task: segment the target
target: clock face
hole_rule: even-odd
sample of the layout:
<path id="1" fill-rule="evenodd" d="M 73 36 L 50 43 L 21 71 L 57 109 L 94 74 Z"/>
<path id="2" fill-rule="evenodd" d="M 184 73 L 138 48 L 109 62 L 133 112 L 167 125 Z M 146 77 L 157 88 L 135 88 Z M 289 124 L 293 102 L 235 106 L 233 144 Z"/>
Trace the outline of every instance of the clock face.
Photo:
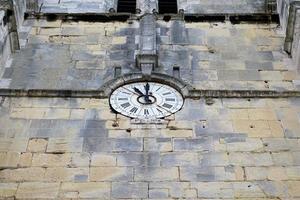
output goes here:
<path id="1" fill-rule="evenodd" d="M 110 97 L 110 104 L 112 108 L 116 111 L 121 114 L 132 118 L 145 119 L 157 119 L 165 117 L 170 115 L 178 111 L 182 108 L 184 102 L 181 94 L 175 89 L 167 85 L 162 84 L 154 82 L 137 82 L 121 86 L 113 91 Z"/>

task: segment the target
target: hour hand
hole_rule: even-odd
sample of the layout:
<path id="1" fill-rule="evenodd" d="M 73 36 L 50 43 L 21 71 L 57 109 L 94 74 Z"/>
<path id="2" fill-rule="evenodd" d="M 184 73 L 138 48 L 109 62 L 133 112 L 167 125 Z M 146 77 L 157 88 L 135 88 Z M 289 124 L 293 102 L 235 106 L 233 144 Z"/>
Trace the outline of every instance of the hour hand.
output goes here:
<path id="1" fill-rule="evenodd" d="M 145 101 L 148 103 L 152 103 L 152 102 L 149 97 L 149 94 L 150 86 L 148 82 L 144 87 L 146 92 L 145 96 L 143 97 L 145 97 Z"/>
<path id="2" fill-rule="evenodd" d="M 139 94 L 139 95 L 144 96 L 144 95 L 138 88 L 134 87 L 134 91 Z"/>

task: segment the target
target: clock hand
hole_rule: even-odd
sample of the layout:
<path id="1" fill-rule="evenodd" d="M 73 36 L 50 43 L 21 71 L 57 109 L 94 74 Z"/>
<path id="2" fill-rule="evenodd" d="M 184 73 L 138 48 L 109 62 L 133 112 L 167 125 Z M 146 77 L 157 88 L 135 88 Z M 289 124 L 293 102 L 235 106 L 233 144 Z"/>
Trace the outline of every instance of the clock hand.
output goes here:
<path id="1" fill-rule="evenodd" d="M 136 94 L 134 95 L 140 96 L 140 94 L 135 92 L 136 91 L 132 91 L 124 87 L 122 88 L 130 92 L 131 93 Z M 144 96 L 144 95 L 143 94 L 143 96 Z"/>
<path id="2" fill-rule="evenodd" d="M 150 86 L 148 82 L 144 87 L 146 91 L 146 93 L 144 97 L 145 97 L 145 101 L 148 103 L 152 103 L 152 102 L 149 98 L 149 94 Z"/>
<path id="3" fill-rule="evenodd" d="M 144 96 L 144 95 L 138 88 L 134 87 L 134 91 L 138 93 L 139 95 Z"/>

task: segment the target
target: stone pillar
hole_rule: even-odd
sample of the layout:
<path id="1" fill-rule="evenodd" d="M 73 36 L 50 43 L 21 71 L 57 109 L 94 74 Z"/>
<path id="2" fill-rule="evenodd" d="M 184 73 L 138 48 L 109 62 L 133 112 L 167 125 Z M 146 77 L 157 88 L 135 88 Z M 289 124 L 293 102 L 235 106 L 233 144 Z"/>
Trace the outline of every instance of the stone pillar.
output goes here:
<path id="1" fill-rule="evenodd" d="M 139 47 L 139 51 L 137 57 L 137 67 L 138 67 L 144 72 L 148 74 L 156 67 L 157 67 L 157 48 L 156 27 L 156 19 L 154 15 L 152 14 L 147 14 L 142 17 L 142 18 L 140 22 L 140 32 Z"/>
<path id="2" fill-rule="evenodd" d="M 19 50 L 20 48 L 19 43 L 17 26 L 17 22 L 15 14 L 15 10 L 14 3 L 12 0 L 0 0 L 0 10 L 4 10 L 7 13 L 11 13 L 6 15 L 7 17 L 8 36 L 10 40 L 11 49 L 12 51 Z"/>
<path id="3" fill-rule="evenodd" d="M 137 0 L 137 9 L 140 10 L 141 14 L 150 13 L 157 12 L 158 10 L 158 4 L 157 0 Z"/>
<path id="4" fill-rule="evenodd" d="M 300 72 L 299 52 L 300 52 L 299 42 L 300 38 L 300 0 L 277 0 L 278 8 L 278 12 L 280 17 L 280 21 L 282 29 L 286 32 L 286 36 L 284 46 L 284 50 L 291 55 L 298 68 L 298 72 Z"/>

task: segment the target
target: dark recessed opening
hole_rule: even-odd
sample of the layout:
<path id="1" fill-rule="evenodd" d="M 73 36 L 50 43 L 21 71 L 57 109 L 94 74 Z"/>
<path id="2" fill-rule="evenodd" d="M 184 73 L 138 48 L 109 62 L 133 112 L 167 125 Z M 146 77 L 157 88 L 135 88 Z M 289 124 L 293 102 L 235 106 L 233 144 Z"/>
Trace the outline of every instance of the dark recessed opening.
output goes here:
<path id="1" fill-rule="evenodd" d="M 159 14 L 171 13 L 176 14 L 177 14 L 178 10 L 177 4 L 177 0 L 160 0 L 158 1 L 159 9 Z"/>
<path id="2" fill-rule="evenodd" d="M 185 16 L 185 21 L 188 22 L 225 22 L 226 18 L 225 16 L 217 16 L 219 15 L 211 16 L 200 16 L 192 15 L 190 16 Z"/>
<path id="3" fill-rule="evenodd" d="M 117 12 L 128 13 L 136 13 L 136 0 L 118 0 L 118 3 Z"/>
<path id="4" fill-rule="evenodd" d="M 235 24 L 239 24 L 244 22 L 251 23 L 256 23 L 254 24 L 261 23 L 271 23 L 271 22 L 275 23 L 279 23 L 279 16 L 277 15 L 243 15 L 239 16 L 230 16 L 229 18 L 231 22 L 231 23 Z"/>

